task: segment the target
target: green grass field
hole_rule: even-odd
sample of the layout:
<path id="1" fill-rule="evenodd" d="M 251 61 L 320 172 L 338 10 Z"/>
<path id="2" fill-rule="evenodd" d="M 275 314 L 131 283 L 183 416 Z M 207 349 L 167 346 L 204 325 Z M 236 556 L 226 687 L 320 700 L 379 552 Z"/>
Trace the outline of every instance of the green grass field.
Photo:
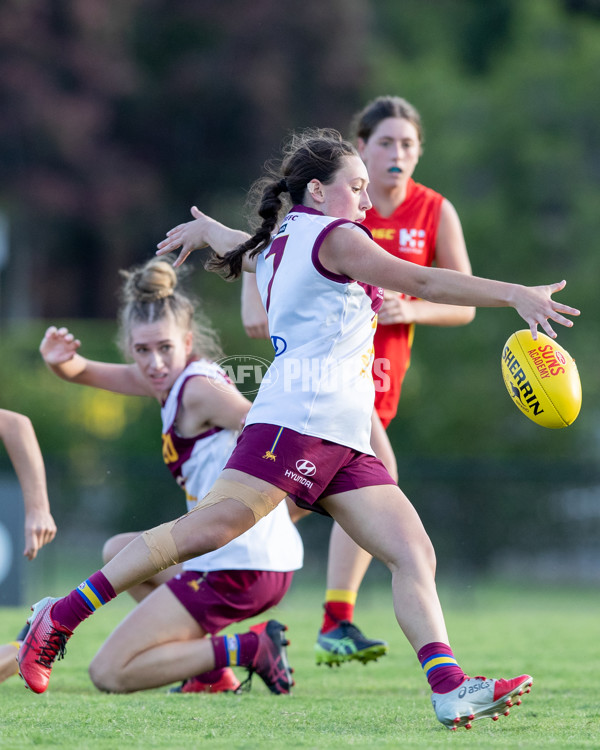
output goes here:
<path id="1" fill-rule="evenodd" d="M 314 666 L 312 648 L 319 623 L 322 591 L 319 586 L 307 587 L 297 581 L 283 604 L 270 614 L 289 625 L 289 655 L 297 683 L 293 697 L 273 697 L 256 676 L 250 693 L 242 695 L 167 695 L 164 689 L 124 696 L 99 694 L 88 679 L 87 666 L 99 644 L 131 606 L 124 596 L 85 622 L 69 643 L 67 658 L 56 665 L 48 692 L 39 697 L 25 690 L 18 676 L 0 685 L 0 748 L 159 748 L 180 749 L 282 748 L 418 748 L 459 747 L 494 748 L 600 748 L 600 600 L 597 589 L 516 588 L 499 584 L 458 589 L 440 588 L 455 653 L 467 673 L 509 677 L 527 671 L 535 677 L 533 691 L 505 719 L 477 721 L 471 731 L 450 732 L 437 722 L 430 705 L 429 689 L 414 655 L 395 623 L 388 591 L 372 586 L 362 588 L 357 608 L 357 624 L 370 635 L 387 638 L 391 652 L 379 662 L 364 666 L 356 662 L 337 669 Z M 12 640 L 23 620 L 24 610 L 6 609 L 0 619 L 0 643 Z"/>

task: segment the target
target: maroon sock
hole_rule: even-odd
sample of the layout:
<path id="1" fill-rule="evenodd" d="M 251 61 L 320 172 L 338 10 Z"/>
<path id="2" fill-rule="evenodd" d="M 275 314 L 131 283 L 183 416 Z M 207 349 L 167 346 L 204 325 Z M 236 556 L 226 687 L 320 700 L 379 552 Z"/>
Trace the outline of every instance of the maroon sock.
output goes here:
<path id="1" fill-rule="evenodd" d="M 98 571 L 82 583 L 68 595 L 54 603 L 51 612 L 53 620 L 67 629 L 72 631 L 84 620 L 104 604 L 116 597 L 116 593 L 108 580 L 101 571 Z"/>
<path id="2" fill-rule="evenodd" d="M 419 650 L 417 656 L 430 684 L 432 691 L 439 693 L 447 693 L 459 686 L 467 677 L 458 664 L 449 645 L 438 642 L 433 642 L 426 645 Z"/>
<path id="3" fill-rule="evenodd" d="M 252 632 L 242 634 L 218 636 L 211 637 L 215 660 L 215 669 L 219 669 L 227 666 L 247 666 L 251 665 L 258 648 L 258 635 Z"/>

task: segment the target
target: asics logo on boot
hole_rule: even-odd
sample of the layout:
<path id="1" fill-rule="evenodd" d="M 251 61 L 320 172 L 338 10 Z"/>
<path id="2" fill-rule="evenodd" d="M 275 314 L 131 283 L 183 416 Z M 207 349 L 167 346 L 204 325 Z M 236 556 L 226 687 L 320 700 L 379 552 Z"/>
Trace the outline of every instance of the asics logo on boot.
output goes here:
<path id="1" fill-rule="evenodd" d="M 467 693 L 471 695 L 489 687 L 490 682 L 486 680 L 487 681 L 476 682 L 470 685 L 463 685 L 458 693 L 458 698 L 460 699 L 464 698 Z"/>
<path id="2" fill-rule="evenodd" d="M 357 651 L 357 647 L 353 640 L 349 637 L 337 638 L 329 638 L 325 636 L 321 636 L 321 641 L 330 648 L 333 652 L 346 653 L 352 653 Z"/>
<path id="3" fill-rule="evenodd" d="M 475 693 L 487 688 L 491 685 L 490 681 L 481 681 L 483 682 L 478 682 L 468 687 L 468 693 L 471 694 Z"/>

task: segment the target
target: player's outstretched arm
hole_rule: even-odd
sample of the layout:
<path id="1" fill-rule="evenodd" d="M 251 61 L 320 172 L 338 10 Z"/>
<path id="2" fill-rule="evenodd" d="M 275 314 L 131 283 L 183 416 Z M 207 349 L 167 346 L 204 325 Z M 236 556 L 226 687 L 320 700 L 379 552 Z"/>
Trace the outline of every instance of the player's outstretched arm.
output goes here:
<path id="1" fill-rule="evenodd" d="M 222 256 L 244 242 L 249 239 L 250 235 L 242 231 L 229 228 L 200 211 L 197 207 L 193 206 L 190 211 L 194 218 L 191 222 L 182 223 L 168 231 L 166 238 L 158 244 L 156 255 L 161 256 L 180 249 L 179 255 L 173 264 L 174 267 L 182 265 L 191 252 L 209 246 L 217 255 Z"/>
<path id="2" fill-rule="evenodd" d="M 25 509 L 25 540 L 24 555 L 31 560 L 35 558 L 39 549 L 53 540 L 56 534 L 56 525 L 50 512 L 44 463 L 39 445 L 30 419 L 24 415 L 14 412 L 0 409 L 0 438 L 4 444 L 21 486 Z"/>
<path id="3" fill-rule="evenodd" d="M 63 380 L 127 395 L 152 396 L 136 365 L 101 362 L 88 359 L 77 353 L 81 343 L 64 327 L 50 326 L 46 331 L 39 348 L 42 357 L 50 370 Z"/>
<path id="4" fill-rule="evenodd" d="M 552 339 L 557 336 L 549 321 L 570 327 L 574 323 L 564 315 L 580 315 L 578 309 L 554 301 L 552 296 L 566 286 L 566 281 L 532 287 L 467 275 L 453 270 L 419 266 L 393 257 L 365 235 L 342 225 L 331 231 L 321 246 L 319 257 L 324 266 L 330 271 L 378 286 L 382 286 L 433 302 L 480 307 L 494 307 L 513 306 L 527 323 L 535 340 L 539 324 Z"/>

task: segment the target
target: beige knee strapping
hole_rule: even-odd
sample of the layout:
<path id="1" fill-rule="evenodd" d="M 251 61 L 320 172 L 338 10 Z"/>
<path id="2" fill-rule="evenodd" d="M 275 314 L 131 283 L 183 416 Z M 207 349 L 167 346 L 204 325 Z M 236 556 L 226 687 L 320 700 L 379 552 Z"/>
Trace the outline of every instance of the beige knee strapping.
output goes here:
<path id="1" fill-rule="evenodd" d="M 213 487 L 207 494 L 190 512 L 203 509 L 214 505 L 226 499 L 234 499 L 242 503 L 252 511 L 256 522 L 265 516 L 275 508 L 277 504 L 273 502 L 267 493 L 261 492 L 244 484 L 229 480 L 221 479 L 217 479 Z"/>
<path id="2" fill-rule="evenodd" d="M 176 521 L 172 521 L 163 524 L 150 530 L 145 531 L 142 535 L 142 539 L 148 548 L 149 552 L 149 558 L 156 567 L 159 572 L 179 562 L 179 557 L 177 548 L 171 532 Z"/>

